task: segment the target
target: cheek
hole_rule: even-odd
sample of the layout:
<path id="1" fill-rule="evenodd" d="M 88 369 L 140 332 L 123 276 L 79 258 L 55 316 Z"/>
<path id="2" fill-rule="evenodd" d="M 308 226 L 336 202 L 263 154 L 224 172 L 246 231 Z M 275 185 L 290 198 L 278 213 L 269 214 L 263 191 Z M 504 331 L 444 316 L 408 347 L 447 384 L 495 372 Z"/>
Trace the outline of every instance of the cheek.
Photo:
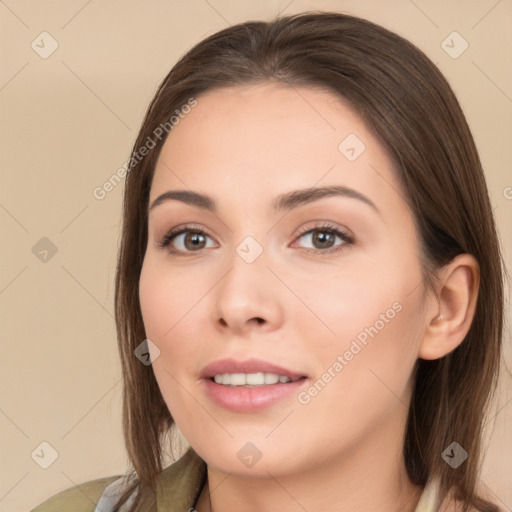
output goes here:
<path id="1" fill-rule="evenodd" d="M 187 402 L 188 395 L 183 396 L 183 388 L 179 386 L 184 384 L 188 388 L 191 378 L 194 379 L 200 367 L 197 356 L 204 352 L 205 335 L 208 331 L 209 312 L 207 295 L 215 279 L 200 272 L 192 272 L 174 267 L 170 269 L 158 256 L 150 255 L 144 261 L 139 282 L 139 298 L 146 336 L 158 346 L 160 353 L 152 365 L 158 384 L 170 410 L 176 410 L 177 402 Z"/>
<path id="2" fill-rule="evenodd" d="M 176 411 L 182 410 L 183 397 L 180 397 L 180 387 L 191 360 L 189 356 L 193 351 L 193 338 L 186 330 L 189 318 L 187 313 L 198 300 L 197 296 L 200 292 L 197 287 L 191 286 L 190 275 L 187 279 L 188 287 L 180 277 L 180 272 L 173 272 L 171 277 L 170 273 L 165 271 L 165 266 L 149 254 L 144 261 L 139 281 L 139 299 L 144 325 L 146 337 L 156 344 L 161 353 L 152 363 L 153 372 L 168 408 L 173 416 Z"/>
<path id="3" fill-rule="evenodd" d="M 406 331 L 416 324 L 416 317 L 421 307 L 421 298 L 417 292 L 421 283 L 421 271 L 415 259 L 396 261 L 389 264 L 375 263 L 376 259 L 368 264 L 348 265 L 333 271 L 333 267 L 318 268 L 313 272 L 297 274 L 285 270 L 283 280 L 290 284 L 299 300 L 290 301 L 294 318 L 309 335 L 303 338 L 315 339 L 315 346 L 330 346 L 335 350 L 350 346 L 350 341 L 357 337 L 363 342 L 367 339 L 394 331 Z M 404 336 L 398 336 L 395 340 L 400 344 Z"/>
<path id="4" fill-rule="evenodd" d="M 174 338 L 177 332 L 180 332 L 180 337 L 184 335 L 183 330 L 189 323 L 189 314 L 198 305 L 209 289 L 208 281 L 187 271 L 180 272 L 179 268 L 170 270 L 161 262 L 150 256 L 144 261 L 139 282 L 139 299 L 147 337 L 162 341 Z"/>
<path id="5" fill-rule="evenodd" d="M 345 314 L 339 316 L 337 324 L 331 316 L 331 325 L 336 331 L 336 336 L 323 336 L 323 343 L 311 355 L 317 362 L 315 375 L 310 387 L 302 395 L 297 397 L 304 420 L 310 424 L 312 431 L 316 429 L 323 431 L 326 445 L 334 445 L 350 441 L 353 436 L 364 438 L 387 418 L 400 418 L 407 406 L 411 390 L 410 379 L 417 356 L 417 348 L 421 333 L 416 325 L 418 298 L 410 296 L 399 302 L 385 301 L 381 303 L 365 301 L 362 295 L 360 301 L 345 304 Z"/>
<path id="6" fill-rule="evenodd" d="M 341 270 L 334 276 L 331 269 L 326 269 L 325 274 L 319 273 L 301 284 L 297 283 L 294 289 L 316 315 L 316 319 L 307 311 L 296 311 L 295 315 L 303 340 L 309 340 L 309 346 L 304 345 L 301 349 L 304 353 L 309 353 L 315 362 L 314 369 L 315 377 L 320 379 L 319 387 L 329 381 L 328 387 L 355 397 L 366 397 L 371 401 L 378 396 L 391 393 L 386 385 L 399 395 L 406 394 L 410 375 L 416 360 L 423 332 L 422 303 L 421 270 L 417 260 L 411 252 L 411 257 L 394 261 L 390 257 L 385 264 L 362 265 L 357 270 L 352 266 L 349 273 Z M 330 396 L 329 400 L 336 400 L 336 396 Z M 357 408 L 357 400 L 353 405 Z"/>

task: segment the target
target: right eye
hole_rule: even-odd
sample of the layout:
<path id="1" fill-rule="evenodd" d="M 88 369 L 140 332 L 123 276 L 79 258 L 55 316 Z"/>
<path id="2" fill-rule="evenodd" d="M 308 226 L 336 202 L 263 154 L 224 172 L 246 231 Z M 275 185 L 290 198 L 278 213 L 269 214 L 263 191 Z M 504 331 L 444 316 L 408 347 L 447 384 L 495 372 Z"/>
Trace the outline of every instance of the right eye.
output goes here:
<path id="1" fill-rule="evenodd" d="M 208 245 L 208 239 L 213 240 L 202 229 L 194 228 L 190 226 L 185 226 L 170 231 L 159 241 L 158 246 L 161 248 L 165 248 L 170 247 L 169 252 L 172 253 L 183 253 L 198 252 L 202 249 L 209 248 L 216 245 L 212 244 Z"/>

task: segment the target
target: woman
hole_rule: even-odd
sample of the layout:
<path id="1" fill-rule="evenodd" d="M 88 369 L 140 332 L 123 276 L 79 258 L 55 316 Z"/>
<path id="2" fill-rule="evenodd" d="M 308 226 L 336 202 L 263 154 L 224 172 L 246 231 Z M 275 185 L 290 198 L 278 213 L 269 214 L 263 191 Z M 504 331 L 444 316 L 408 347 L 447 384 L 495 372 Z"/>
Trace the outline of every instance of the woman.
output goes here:
<path id="1" fill-rule="evenodd" d="M 426 56 L 406 40 L 366 20 L 338 13 L 304 13 L 267 22 L 246 22 L 218 32 L 196 45 L 171 70 L 151 103 L 135 145 L 126 178 L 124 221 L 116 281 L 116 319 L 124 379 L 124 427 L 127 450 L 134 469 L 129 475 L 85 483 L 82 490 L 68 490 L 34 510 L 192 510 L 200 512 L 240 510 L 346 510 L 369 511 L 500 510 L 476 491 L 484 414 L 498 376 L 503 318 L 502 262 L 487 189 L 475 145 L 460 106 L 443 76 Z M 164 471 L 163 460 L 173 424 L 191 445 L 185 455 Z"/>

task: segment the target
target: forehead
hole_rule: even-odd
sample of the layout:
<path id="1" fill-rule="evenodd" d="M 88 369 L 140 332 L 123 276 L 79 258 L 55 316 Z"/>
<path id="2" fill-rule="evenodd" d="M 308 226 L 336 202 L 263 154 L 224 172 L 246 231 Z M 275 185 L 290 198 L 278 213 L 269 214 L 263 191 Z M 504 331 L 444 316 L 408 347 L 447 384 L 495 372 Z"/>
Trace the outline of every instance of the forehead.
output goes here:
<path id="1" fill-rule="evenodd" d="M 282 83 L 266 82 L 258 84 L 216 89 L 197 97 L 197 104 L 170 132 L 160 154 L 155 170 L 150 200 L 168 188 L 190 188 L 196 190 L 227 193 L 231 191 L 239 197 L 243 190 L 252 195 L 274 196 L 293 188 L 313 187 L 321 180 L 327 180 L 331 183 L 354 186 L 382 180 L 370 166 L 378 167 L 382 173 L 392 173 L 391 164 L 384 149 L 366 127 L 364 122 L 353 108 L 343 99 L 331 92 L 317 88 L 305 87 L 290 87 Z"/>

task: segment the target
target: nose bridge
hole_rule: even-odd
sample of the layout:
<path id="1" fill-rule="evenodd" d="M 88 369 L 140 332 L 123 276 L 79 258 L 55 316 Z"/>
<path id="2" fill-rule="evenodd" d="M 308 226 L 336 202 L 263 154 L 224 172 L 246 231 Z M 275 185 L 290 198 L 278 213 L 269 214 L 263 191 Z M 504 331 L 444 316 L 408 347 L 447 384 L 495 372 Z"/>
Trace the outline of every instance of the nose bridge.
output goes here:
<path id="1" fill-rule="evenodd" d="M 271 281 L 274 277 L 267 267 L 269 263 L 269 253 L 262 244 L 253 235 L 248 235 L 229 252 L 225 260 L 228 270 L 216 288 L 216 297 L 214 315 L 214 320 L 234 329 L 242 330 L 248 326 L 250 320 L 258 319 L 258 323 L 277 324 L 281 315 L 281 308 L 275 290 L 275 286 Z"/>
<path id="2" fill-rule="evenodd" d="M 264 299 L 266 295 L 268 277 L 269 271 L 267 267 L 268 261 L 268 254 L 263 245 L 257 241 L 255 237 L 248 235 L 231 250 L 226 257 L 226 264 L 230 269 L 224 278 L 219 289 L 223 296 L 231 296 L 236 295 L 237 299 L 240 303 L 251 302 L 257 298 Z"/>

